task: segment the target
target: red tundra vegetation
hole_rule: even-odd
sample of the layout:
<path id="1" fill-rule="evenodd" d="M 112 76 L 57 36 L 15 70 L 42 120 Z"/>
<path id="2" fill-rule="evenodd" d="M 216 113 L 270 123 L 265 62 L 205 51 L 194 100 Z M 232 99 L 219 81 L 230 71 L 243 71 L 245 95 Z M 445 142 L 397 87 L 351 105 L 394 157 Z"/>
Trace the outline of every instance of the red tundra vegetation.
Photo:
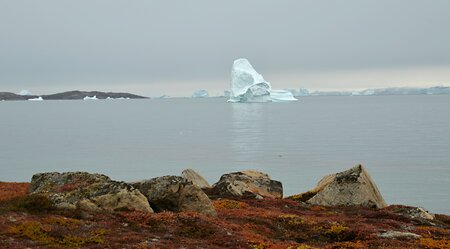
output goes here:
<path id="1" fill-rule="evenodd" d="M 29 185 L 31 184 L 27 183 L 10 183 L 0 182 L 0 201 L 3 201 L 8 200 L 12 198 L 25 195 L 27 193 Z"/>
<path id="2" fill-rule="evenodd" d="M 138 249 L 155 248 L 251 248 L 255 249 L 272 248 L 308 249 L 319 248 L 450 248 L 450 215 L 437 215 L 433 221 L 428 221 L 410 218 L 398 212 L 403 206 L 390 206 L 380 210 L 358 207 L 333 207 L 309 206 L 291 199 L 236 200 L 220 199 L 212 201 L 219 216 L 213 217 L 191 212 L 175 213 L 171 212 L 151 213 L 123 210 L 112 213 L 87 214 L 80 211 L 56 211 L 46 197 L 26 195 L 27 183 L 0 183 L 0 248 L 134 248 Z M 413 237 L 403 236 L 391 238 L 380 237 L 381 233 L 395 231 L 420 235 Z"/>

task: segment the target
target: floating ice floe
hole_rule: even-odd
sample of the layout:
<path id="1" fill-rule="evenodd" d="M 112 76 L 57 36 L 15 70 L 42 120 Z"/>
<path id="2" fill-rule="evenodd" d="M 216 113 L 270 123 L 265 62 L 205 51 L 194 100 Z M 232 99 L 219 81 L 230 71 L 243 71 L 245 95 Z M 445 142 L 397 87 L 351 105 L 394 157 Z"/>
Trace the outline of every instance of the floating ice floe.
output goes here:
<path id="1" fill-rule="evenodd" d="M 39 97 L 28 99 L 28 101 L 43 101 L 44 100 L 40 95 Z"/>
<path id="2" fill-rule="evenodd" d="M 279 102 L 296 101 L 291 92 L 284 90 L 272 90 L 269 82 L 265 81 L 262 75 L 256 72 L 256 71 L 252 66 L 247 59 L 242 58 L 234 61 L 231 74 L 231 90 L 229 102 Z"/>
<path id="3" fill-rule="evenodd" d="M 82 99 L 84 100 L 98 100 L 98 99 L 95 94 L 93 97 L 87 96 Z"/>
<path id="4" fill-rule="evenodd" d="M 205 98 L 209 96 L 208 92 L 205 90 L 197 90 L 199 91 L 195 91 L 192 96 L 192 98 Z"/>

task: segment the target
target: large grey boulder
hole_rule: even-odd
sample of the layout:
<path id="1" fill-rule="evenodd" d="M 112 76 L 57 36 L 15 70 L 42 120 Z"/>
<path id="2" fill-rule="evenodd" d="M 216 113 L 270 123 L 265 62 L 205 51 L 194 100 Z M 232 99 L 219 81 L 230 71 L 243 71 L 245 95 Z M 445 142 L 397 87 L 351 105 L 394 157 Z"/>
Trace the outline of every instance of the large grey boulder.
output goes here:
<path id="1" fill-rule="evenodd" d="M 213 193 L 219 197 L 230 198 L 253 198 L 257 199 L 264 198 L 283 198 L 283 192 L 282 183 L 278 181 L 272 180 L 267 174 L 257 171 L 250 170 L 244 171 L 231 173 L 222 175 L 219 181 L 213 185 Z"/>
<path id="2" fill-rule="evenodd" d="M 309 200 L 305 201 L 310 204 L 328 206 L 348 206 L 359 205 L 367 207 L 383 208 L 387 206 L 385 201 L 374 182 L 367 171 L 361 164 L 348 170 L 327 176 L 323 178 L 315 189 L 309 192 L 314 194 Z"/>
<path id="3" fill-rule="evenodd" d="M 211 201 L 205 193 L 197 186 L 187 179 L 177 176 L 162 176 L 164 177 L 159 177 L 148 180 L 132 183 L 133 186 L 141 191 L 147 198 L 152 208 L 157 212 L 163 211 L 165 210 L 178 212 L 181 211 L 193 211 L 210 215 L 215 216 L 216 212 Z"/>
<path id="4" fill-rule="evenodd" d="M 153 212 L 145 196 L 132 186 L 123 182 L 112 181 L 109 177 L 99 174 L 92 174 L 84 172 L 73 172 L 61 173 L 53 172 L 51 173 L 42 173 L 33 175 L 29 191 L 30 194 L 39 194 L 47 196 L 54 204 L 57 208 L 64 209 L 74 209 L 79 208 L 84 211 L 89 211 L 93 212 L 98 211 L 133 210 L 149 212 Z"/>
<path id="5" fill-rule="evenodd" d="M 212 187 L 210 185 L 202 176 L 192 169 L 186 169 L 182 171 L 181 177 L 182 177 L 190 181 L 195 185 L 201 188 L 208 188 Z"/>

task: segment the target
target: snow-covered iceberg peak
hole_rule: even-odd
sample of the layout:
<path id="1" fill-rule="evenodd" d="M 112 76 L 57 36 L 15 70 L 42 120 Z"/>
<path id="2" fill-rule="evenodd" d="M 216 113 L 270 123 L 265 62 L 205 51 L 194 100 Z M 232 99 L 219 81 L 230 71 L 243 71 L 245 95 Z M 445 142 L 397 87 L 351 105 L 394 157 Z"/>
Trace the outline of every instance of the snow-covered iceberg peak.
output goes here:
<path id="1" fill-rule="evenodd" d="M 296 100 L 290 92 L 286 91 L 272 91 L 270 83 L 264 80 L 263 76 L 256 71 L 247 59 L 242 58 L 234 61 L 231 73 L 231 90 L 229 102 L 267 102 L 272 101 L 277 102 L 292 101 Z"/>

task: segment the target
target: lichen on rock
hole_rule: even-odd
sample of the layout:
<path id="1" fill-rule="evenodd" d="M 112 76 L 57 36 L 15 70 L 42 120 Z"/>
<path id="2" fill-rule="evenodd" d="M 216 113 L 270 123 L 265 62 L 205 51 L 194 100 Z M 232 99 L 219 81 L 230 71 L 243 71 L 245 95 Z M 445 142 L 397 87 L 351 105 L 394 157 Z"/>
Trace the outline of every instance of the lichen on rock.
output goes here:
<path id="1" fill-rule="evenodd" d="M 182 171 L 181 177 L 182 177 L 190 181 L 195 185 L 201 188 L 207 188 L 211 187 L 209 183 L 198 173 L 192 169 L 186 169 Z"/>
<path id="2" fill-rule="evenodd" d="M 29 194 L 39 194 L 47 196 L 54 204 L 58 209 L 73 209 L 80 208 L 85 211 L 113 211 L 117 209 L 125 208 L 138 211 L 153 212 L 146 198 L 136 189 L 132 186 L 124 182 L 113 181 L 107 176 L 100 174 L 92 174 L 85 172 L 69 172 L 63 173 L 54 172 L 50 173 L 45 173 L 35 174 L 32 178 L 31 184 L 29 190 Z"/>
<path id="3" fill-rule="evenodd" d="M 182 211 L 192 211 L 202 213 L 209 215 L 215 216 L 216 212 L 208 196 L 197 186 L 193 184 L 190 180 L 177 176 L 164 176 L 162 177 L 158 177 L 138 182 L 132 183 L 133 186 L 141 191 L 147 198 L 152 207 L 156 212 L 163 211 L 173 211 L 177 212 Z"/>
<path id="4" fill-rule="evenodd" d="M 230 198 L 248 198 L 252 199 L 271 198 L 283 198 L 283 192 L 282 183 L 272 179 L 266 174 L 262 172 L 251 170 L 246 171 L 236 172 L 222 175 L 219 181 L 213 185 L 213 193 L 219 197 Z"/>
<path id="5" fill-rule="evenodd" d="M 302 199 L 304 202 L 315 205 L 332 206 L 352 206 L 359 205 L 367 207 L 383 208 L 387 206 L 385 201 L 374 182 L 365 168 L 361 165 L 358 165 L 345 171 L 325 176 L 318 184 L 316 188 L 310 191 L 306 198 Z M 303 195 L 297 195 L 299 199 Z M 296 195 L 292 198 L 295 199 Z"/>

